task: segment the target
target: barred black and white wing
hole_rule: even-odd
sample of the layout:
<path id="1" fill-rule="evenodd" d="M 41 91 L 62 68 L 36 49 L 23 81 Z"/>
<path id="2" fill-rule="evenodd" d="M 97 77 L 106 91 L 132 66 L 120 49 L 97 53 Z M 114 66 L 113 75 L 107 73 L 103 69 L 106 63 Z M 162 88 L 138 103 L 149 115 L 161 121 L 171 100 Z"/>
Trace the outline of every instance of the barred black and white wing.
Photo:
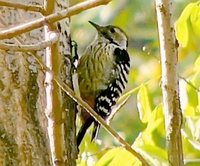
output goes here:
<path id="1" fill-rule="evenodd" d="M 100 92 L 99 96 L 96 99 L 96 107 L 95 111 L 105 120 L 110 116 L 112 110 L 112 106 L 114 106 L 115 105 L 117 100 L 120 96 L 124 90 L 126 86 L 128 80 L 127 79 L 129 73 L 130 65 L 130 59 L 128 54 L 126 50 L 122 49 L 121 49 L 117 47 L 114 51 L 115 60 L 116 64 L 114 70 L 116 73 L 116 77 L 108 86 L 108 88 Z M 95 121 L 94 124 L 94 129 L 92 135 L 92 140 L 96 138 L 100 127 L 100 125 L 99 123 Z"/>

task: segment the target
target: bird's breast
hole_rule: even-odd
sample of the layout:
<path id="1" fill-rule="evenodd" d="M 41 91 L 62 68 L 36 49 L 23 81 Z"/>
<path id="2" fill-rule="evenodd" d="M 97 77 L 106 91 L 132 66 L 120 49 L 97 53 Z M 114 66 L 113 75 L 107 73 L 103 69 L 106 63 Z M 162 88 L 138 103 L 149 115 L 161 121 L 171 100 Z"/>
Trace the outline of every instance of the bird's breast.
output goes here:
<path id="1" fill-rule="evenodd" d="M 107 86 L 115 77 L 114 67 L 115 63 L 113 54 L 114 50 L 111 45 L 105 44 L 97 44 L 95 45 L 91 45 L 81 59 L 79 70 L 79 81 L 80 91 L 84 93 L 89 93 L 98 95 L 98 92 L 107 88 Z"/>

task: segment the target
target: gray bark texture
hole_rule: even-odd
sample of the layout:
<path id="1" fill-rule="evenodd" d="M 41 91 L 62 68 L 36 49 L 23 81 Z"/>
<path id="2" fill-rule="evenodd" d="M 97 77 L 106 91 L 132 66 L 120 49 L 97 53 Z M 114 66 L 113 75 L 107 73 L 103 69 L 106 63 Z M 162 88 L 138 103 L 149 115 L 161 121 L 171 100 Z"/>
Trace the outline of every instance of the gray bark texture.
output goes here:
<path id="1" fill-rule="evenodd" d="M 63 92 L 62 93 L 62 99 L 63 97 L 62 104 L 62 110 L 64 113 L 64 129 L 65 147 L 65 153 L 67 157 L 67 159 L 65 162 L 66 165 L 75 166 L 76 164 L 77 153 L 76 138 L 76 119 L 75 104 L 73 100 Z M 61 64 L 61 72 L 60 76 L 61 80 L 72 88 L 71 67 L 71 43 L 70 38 L 69 23 L 69 19 L 62 19 L 64 20 L 57 22 L 57 27 L 60 33 L 60 39 L 58 43 L 58 48 L 59 55 L 62 55 Z M 61 10 L 66 8 L 64 7 L 69 6 L 69 5 L 68 1 L 64 0 L 57 0 L 57 7 L 56 11 L 57 11 Z"/>

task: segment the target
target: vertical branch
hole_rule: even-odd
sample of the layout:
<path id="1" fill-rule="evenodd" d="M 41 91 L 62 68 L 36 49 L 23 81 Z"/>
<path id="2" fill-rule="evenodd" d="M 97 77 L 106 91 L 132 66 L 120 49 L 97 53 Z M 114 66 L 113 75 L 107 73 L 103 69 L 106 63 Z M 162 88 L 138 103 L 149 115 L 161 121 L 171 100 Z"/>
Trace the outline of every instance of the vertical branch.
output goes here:
<path id="1" fill-rule="evenodd" d="M 169 164 L 172 166 L 183 166 L 183 153 L 182 148 L 181 129 L 182 115 L 180 106 L 179 89 L 177 69 L 178 53 L 177 47 L 178 47 L 177 41 L 175 37 L 174 29 L 172 19 L 172 10 L 171 12 L 172 4 L 172 0 L 156 0 L 156 4 L 157 18 L 159 35 L 160 45 L 161 60 L 162 70 L 162 84 L 163 100 L 165 115 L 166 135 L 167 139 L 168 155 Z"/>
<path id="2" fill-rule="evenodd" d="M 45 111 L 48 121 L 48 133 L 50 144 L 50 148 L 53 166 L 60 166 L 64 165 L 64 139 L 62 117 L 61 107 L 61 103 L 59 89 L 58 85 L 54 82 L 53 81 L 52 74 L 50 71 L 46 71 L 45 76 L 45 82 L 46 88 L 45 86 L 46 96 L 46 107 Z M 60 63 L 61 63 L 59 58 L 57 45 L 55 44 L 50 47 L 47 47 L 45 51 L 45 63 L 48 68 L 52 70 L 55 75 L 59 75 Z M 45 15 L 47 15 L 53 12 L 55 4 L 55 0 L 50 2 L 46 0 L 44 1 Z M 54 25 L 52 24 L 48 24 L 50 25 L 45 25 L 44 29 L 45 31 L 45 39 L 48 40 L 49 38 L 50 33 L 49 33 L 51 29 L 55 29 Z"/>

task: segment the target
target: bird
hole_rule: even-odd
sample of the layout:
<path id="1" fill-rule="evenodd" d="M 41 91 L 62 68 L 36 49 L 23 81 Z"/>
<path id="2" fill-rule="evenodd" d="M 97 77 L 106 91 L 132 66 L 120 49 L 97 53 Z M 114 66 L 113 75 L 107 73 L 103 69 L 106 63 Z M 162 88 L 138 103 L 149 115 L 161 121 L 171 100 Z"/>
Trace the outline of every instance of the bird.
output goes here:
<path id="1" fill-rule="evenodd" d="M 122 29 L 117 26 L 111 25 L 101 26 L 91 21 L 88 22 L 95 28 L 97 32 L 96 36 L 92 42 L 88 46 L 79 60 L 79 63 L 77 68 L 78 80 L 81 97 L 84 101 L 88 103 L 93 110 L 106 121 L 111 114 L 112 108 L 121 95 L 125 88 L 128 80 L 128 76 L 130 68 L 130 59 L 129 55 L 127 51 L 128 45 L 128 38 L 126 34 Z M 86 111 L 82 109 L 80 114 L 82 125 L 77 135 L 77 146 L 80 145 L 83 138 L 89 127 L 93 124 L 93 129 L 91 137 L 91 141 L 96 139 L 100 128 L 100 124 Z"/>

